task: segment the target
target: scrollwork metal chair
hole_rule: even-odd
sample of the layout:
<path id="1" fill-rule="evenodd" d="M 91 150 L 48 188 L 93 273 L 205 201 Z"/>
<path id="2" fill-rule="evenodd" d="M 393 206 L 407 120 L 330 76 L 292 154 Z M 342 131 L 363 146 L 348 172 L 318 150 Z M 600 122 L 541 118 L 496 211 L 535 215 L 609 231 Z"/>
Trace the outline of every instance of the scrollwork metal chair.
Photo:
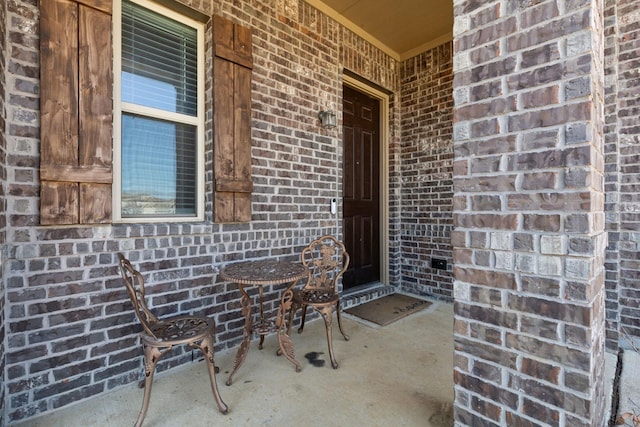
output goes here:
<path id="1" fill-rule="evenodd" d="M 337 317 L 339 329 L 345 340 L 350 339 L 343 329 L 341 317 L 340 298 L 338 291 L 339 280 L 348 267 L 350 258 L 343 244 L 333 236 L 327 235 L 314 240 L 301 251 L 301 262 L 308 267 L 309 273 L 305 283 L 301 288 L 294 288 L 291 308 L 289 315 L 288 329 L 289 331 L 296 313 L 301 307 L 302 313 L 298 333 L 302 333 L 305 322 L 307 307 L 310 307 L 320 313 L 324 320 L 330 360 L 333 368 L 337 369 L 339 365 L 335 359 L 332 342 L 332 320 L 334 310 Z"/>
<path id="2" fill-rule="evenodd" d="M 216 369 L 214 361 L 214 342 L 215 324 L 212 318 L 201 316 L 177 316 L 164 319 L 157 318 L 147 305 L 145 298 L 145 285 L 141 273 L 134 269 L 129 261 L 120 252 L 118 255 L 121 274 L 137 317 L 143 328 L 141 336 L 144 353 L 144 368 L 145 374 L 143 403 L 135 427 L 141 426 L 148 410 L 154 374 L 156 366 L 161 357 L 175 346 L 186 344 L 191 347 L 200 349 L 203 353 L 207 366 L 214 398 L 221 413 L 225 414 L 229 411 L 227 406 L 220 397 L 215 377 Z"/>

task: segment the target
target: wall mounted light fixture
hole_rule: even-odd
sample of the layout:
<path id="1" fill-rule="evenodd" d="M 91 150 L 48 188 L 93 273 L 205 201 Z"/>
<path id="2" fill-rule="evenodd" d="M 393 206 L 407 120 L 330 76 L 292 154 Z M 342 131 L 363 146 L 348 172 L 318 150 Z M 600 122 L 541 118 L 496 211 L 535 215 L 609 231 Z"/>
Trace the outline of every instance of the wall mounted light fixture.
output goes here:
<path id="1" fill-rule="evenodd" d="M 319 118 L 322 125 L 322 127 L 327 128 L 327 129 L 336 127 L 337 123 L 336 116 L 336 114 L 331 111 L 320 111 L 318 115 Z"/>

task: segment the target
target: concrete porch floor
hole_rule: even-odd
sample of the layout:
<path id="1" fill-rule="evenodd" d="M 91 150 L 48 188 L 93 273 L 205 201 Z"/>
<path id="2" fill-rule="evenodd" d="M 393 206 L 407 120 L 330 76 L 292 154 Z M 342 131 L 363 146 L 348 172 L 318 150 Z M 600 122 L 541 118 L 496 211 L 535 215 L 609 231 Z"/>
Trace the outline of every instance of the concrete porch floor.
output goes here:
<path id="1" fill-rule="evenodd" d="M 234 376 L 234 382 L 230 387 L 225 385 L 237 348 L 216 353 L 216 364 L 220 369 L 217 381 L 222 398 L 229 407 L 228 415 L 219 414 L 213 398 L 205 364 L 201 361 L 156 374 L 149 407 L 144 426 L 276 426 L 399 426 L 448 427 L 452 425 L 453 374 L 453 308 L 451 304 L 435 301 L 430 307 L 384 327 L 378 326 L 345 314 L 343 318 L 345 330 L 351 341 L 344 341 L 334 320 L 334 349 L 340 368 L 333 371 L 328 356 L 323 320 L 308 322 L 302 335 L 292 331 L 296 357 L 303 365 L 302 372 L 296 373 L 293 365 L 284 358 L 276 356 L 277 343 L 275 335 L 267 337 L 263 351 L 257 348 L 257 340 L 253 341 L 245 362 Z M 118 389 L 16 425 L 27 427 L 133 426 L 142 404 L 143 390 L 133 383 Z M 323 352 L 320 358 L 326 361 L 323 367 L 313 366 L 304 356 L 311 352 Z"/>

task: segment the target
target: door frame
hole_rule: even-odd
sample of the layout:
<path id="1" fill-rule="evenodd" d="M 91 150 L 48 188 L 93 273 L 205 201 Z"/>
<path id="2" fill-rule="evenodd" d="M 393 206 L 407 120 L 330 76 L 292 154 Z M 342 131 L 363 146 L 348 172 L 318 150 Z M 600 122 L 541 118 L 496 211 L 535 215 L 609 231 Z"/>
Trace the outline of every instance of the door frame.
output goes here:
<path id="1" fill-rule="evenodd" d="M 359 91 L 379 101 L 379 121 L 380 127 L 379 134 L 380 165 L 379 178 L 379 225 L 380 245 L 379 249 L 380 261 L 380 282 L 384 285 L 389 285 L 389 147 L 389 94 L 377 88 L 347 74 L 343 74 L 343 84 Z"/>

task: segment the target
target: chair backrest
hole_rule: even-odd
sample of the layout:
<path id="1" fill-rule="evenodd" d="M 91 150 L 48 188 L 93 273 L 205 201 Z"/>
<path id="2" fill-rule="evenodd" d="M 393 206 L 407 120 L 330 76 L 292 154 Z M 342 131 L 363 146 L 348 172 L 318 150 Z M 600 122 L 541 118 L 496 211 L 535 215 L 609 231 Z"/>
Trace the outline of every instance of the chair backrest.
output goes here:
<path id="1" fill-rule="evenodd" d="M 154 338 L 158 338 L 153 331 L 152 325 L 158 322 L 158 318 L 150 311 L 146 303 L 145 294 L 144 280 L 140 272 L 134 269 L 129 261 L 120 253 L 118 253 L 119 263 L 121 274 L 137 317 L 146 333 Z"/>
<path id="2" fill-rule="evenodd" d="M 307 282 L 304 286 L 305 289 L 325 289 L 330 288 L 337 292 L 338 281 L 348 267 L 350 258 L 343 244 L 333 236 L 327 235 L 314 240 L 301 251 L 301 262 L 309 269 L 309 273 Z"/>

